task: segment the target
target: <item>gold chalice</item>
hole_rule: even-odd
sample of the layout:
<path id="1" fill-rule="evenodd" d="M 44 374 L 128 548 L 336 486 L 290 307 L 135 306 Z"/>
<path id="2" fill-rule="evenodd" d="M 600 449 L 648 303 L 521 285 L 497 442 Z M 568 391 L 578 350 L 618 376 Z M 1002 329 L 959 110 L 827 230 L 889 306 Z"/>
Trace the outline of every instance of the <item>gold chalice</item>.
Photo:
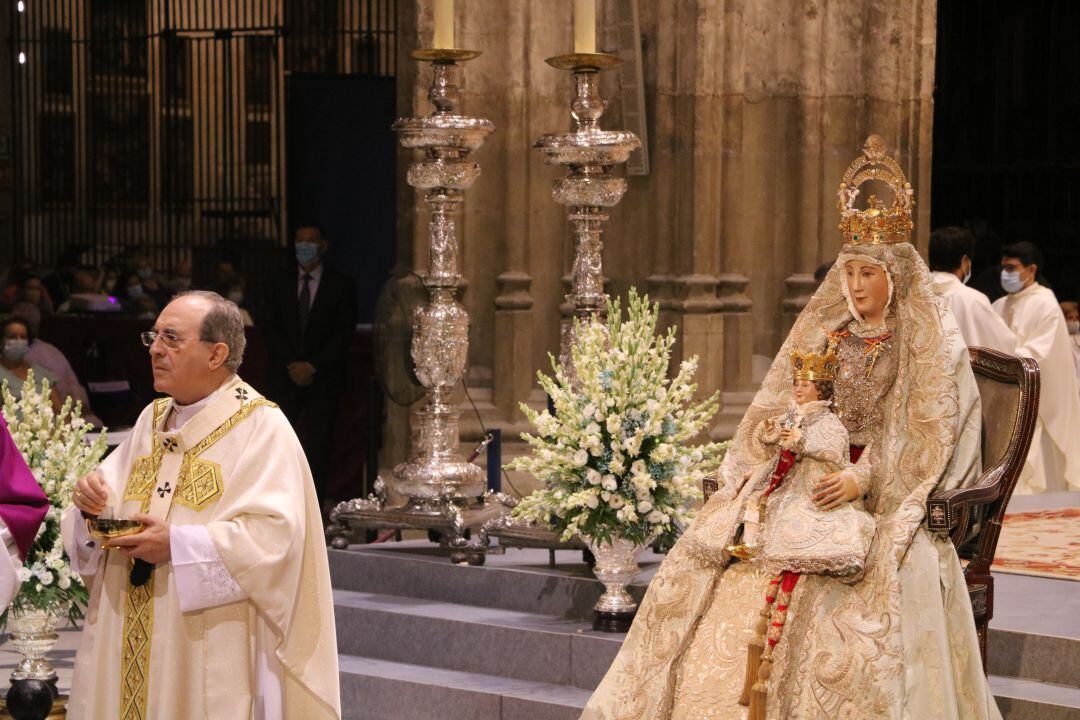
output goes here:
<path id="1" fill-rule="evenodd" d="M 144 527 L 143 522 L 126 519 L 100 518 L 87 518 L 86 522 L 89 533 L 100 545 L 104 549 L 116 549 L 116 546 L 110 544 L 110 540 L 120 537 L 136 534 L 142 531 Z"/>

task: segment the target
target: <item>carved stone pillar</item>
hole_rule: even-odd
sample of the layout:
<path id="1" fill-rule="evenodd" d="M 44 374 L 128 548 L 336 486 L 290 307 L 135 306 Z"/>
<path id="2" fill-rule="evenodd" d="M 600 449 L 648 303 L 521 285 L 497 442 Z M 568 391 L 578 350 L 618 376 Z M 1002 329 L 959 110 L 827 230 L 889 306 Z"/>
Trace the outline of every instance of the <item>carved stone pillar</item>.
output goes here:
<path id="1" fill-rule="evenodd" d="M 525 272 L 507 271 L 497 277 L 499 292 L 495 299 L 495 325 L 494 384 L 493 401 L 497 409 L 507 418 L 513 417 L 518 411 L 518 403 L 526 399 L 528 388 L 534 383 L 533 352 L 533 300 L 530 294 L 531 277 Z"/>

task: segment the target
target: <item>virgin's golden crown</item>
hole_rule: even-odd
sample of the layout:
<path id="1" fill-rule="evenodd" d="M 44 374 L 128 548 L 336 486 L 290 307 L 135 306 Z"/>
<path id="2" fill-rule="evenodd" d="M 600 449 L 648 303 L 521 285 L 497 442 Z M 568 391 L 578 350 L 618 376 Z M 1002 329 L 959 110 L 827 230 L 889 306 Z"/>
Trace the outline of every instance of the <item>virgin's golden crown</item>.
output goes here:
<path id="1" fill-rule="evenodd" d="M 791 351 L 791 361 L 793 380 L 831 381 L 835 379 L 838 366 L 838 358 L 834 349 L 830 348 L 823 354 L 811 352 L 804 352 L 797 349 Z"/>
<path id="2" fill-rule="evenodd" d="M 845 244 L 867 245 L 909 242 L 913 227 L 912 210 L 914 203 L 912 188 L 899 165 L 893 158 L 886 155 L 886 147 L 882 138 L 872 134 L 863 145 L 863 154 L 852 163 L 846 171 L 838 192 L 838 203 L 841 219 L 839 227 L 843 234 Z M 855 209 L 854 204 L 862 184 L 871 179 L 886 183 L 894 195 L 892 207 L 888 207 L 874 195 L 868 195 L 865 210 Z"/>

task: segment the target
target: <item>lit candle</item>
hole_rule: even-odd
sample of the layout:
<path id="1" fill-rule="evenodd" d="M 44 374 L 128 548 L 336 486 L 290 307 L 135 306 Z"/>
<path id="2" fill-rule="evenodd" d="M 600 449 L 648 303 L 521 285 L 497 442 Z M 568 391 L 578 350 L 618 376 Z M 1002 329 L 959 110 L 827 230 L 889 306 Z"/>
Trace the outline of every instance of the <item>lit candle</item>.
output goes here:
<path id="1" fill-rule="evenodd" d="M 437 49 L 454 49 L 454 0 L 434 0 L 434 35 L 433 46 Z"/>
<path id="2" fill-rule="evenodd" d="M 586 53 L 591 54 L 596 52 L 596 0 L 574 0 L 575 53 Z"/>

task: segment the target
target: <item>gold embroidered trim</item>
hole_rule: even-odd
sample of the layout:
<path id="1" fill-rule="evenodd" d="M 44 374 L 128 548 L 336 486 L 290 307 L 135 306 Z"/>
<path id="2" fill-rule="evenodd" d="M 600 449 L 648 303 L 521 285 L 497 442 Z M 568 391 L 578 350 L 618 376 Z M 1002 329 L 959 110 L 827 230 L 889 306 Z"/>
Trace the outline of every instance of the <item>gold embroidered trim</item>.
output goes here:
<path id="1" fill-rule="evenodd" d="M 277 407 L 273 402 L 259 398 L 251 402 L 243 404 L 239 410 L 192 448 L 186 452 L 180 468 L 178 486 L 172 502 L 200 511 L 218 499 L 224 490 L 220 465 L 197 457 L 204 452 L 246 418 L 258 407 L 263 405 Z"/>
<path id="2" fill-rule="evenodd" d="M 147 720 L 147 704 L 150 669 L 149 663 L 153 625 L 153 574 L 143 586 L 132 586 L 129 579 L 124 601 L 123 642 L 121 664 L 121 720 Z M 180 471 L 180 479 L 173 501 L 201 510 L 220 496 L 223 490 L 220 465 L 196 458 L 247 417 L 260 405 L 276 407 L 275 403 L 259 398 L 254 401 L 242 404 L 239 410 L 185 454 Z M 168 399 L 154 400 L 154 410 L 150 456 L 137 458 L 127 484 L 125 499 L 142 500 L 142 513 L 148 510 L 152 489 L 157 480 L 165 445 L 156 441 L 156 431 Z"/>
<path id="3" fill-rule="evenodd" d="M 156 481 L 165 448 L 156 442 L 156 429 L 163 415 L 168 402 L 168 398 L 154 399 L 153 408 L 153 419 L 151 429 L 151 455 L 138 457 L 134 463 L 125 488 L 124 501 L 131 500 L 143 501 L 145 511 L 153 486 Z"/>
<path id="4" fill-rule="evenodd" d="M 129 580 L 124 602 L 124 617 L 121 674 L 121 695 L 120 720 L 146 720 L 149 677 L 150 646 L 153 629 L 153 574 L 143 586 L 132 586 Z"/>

